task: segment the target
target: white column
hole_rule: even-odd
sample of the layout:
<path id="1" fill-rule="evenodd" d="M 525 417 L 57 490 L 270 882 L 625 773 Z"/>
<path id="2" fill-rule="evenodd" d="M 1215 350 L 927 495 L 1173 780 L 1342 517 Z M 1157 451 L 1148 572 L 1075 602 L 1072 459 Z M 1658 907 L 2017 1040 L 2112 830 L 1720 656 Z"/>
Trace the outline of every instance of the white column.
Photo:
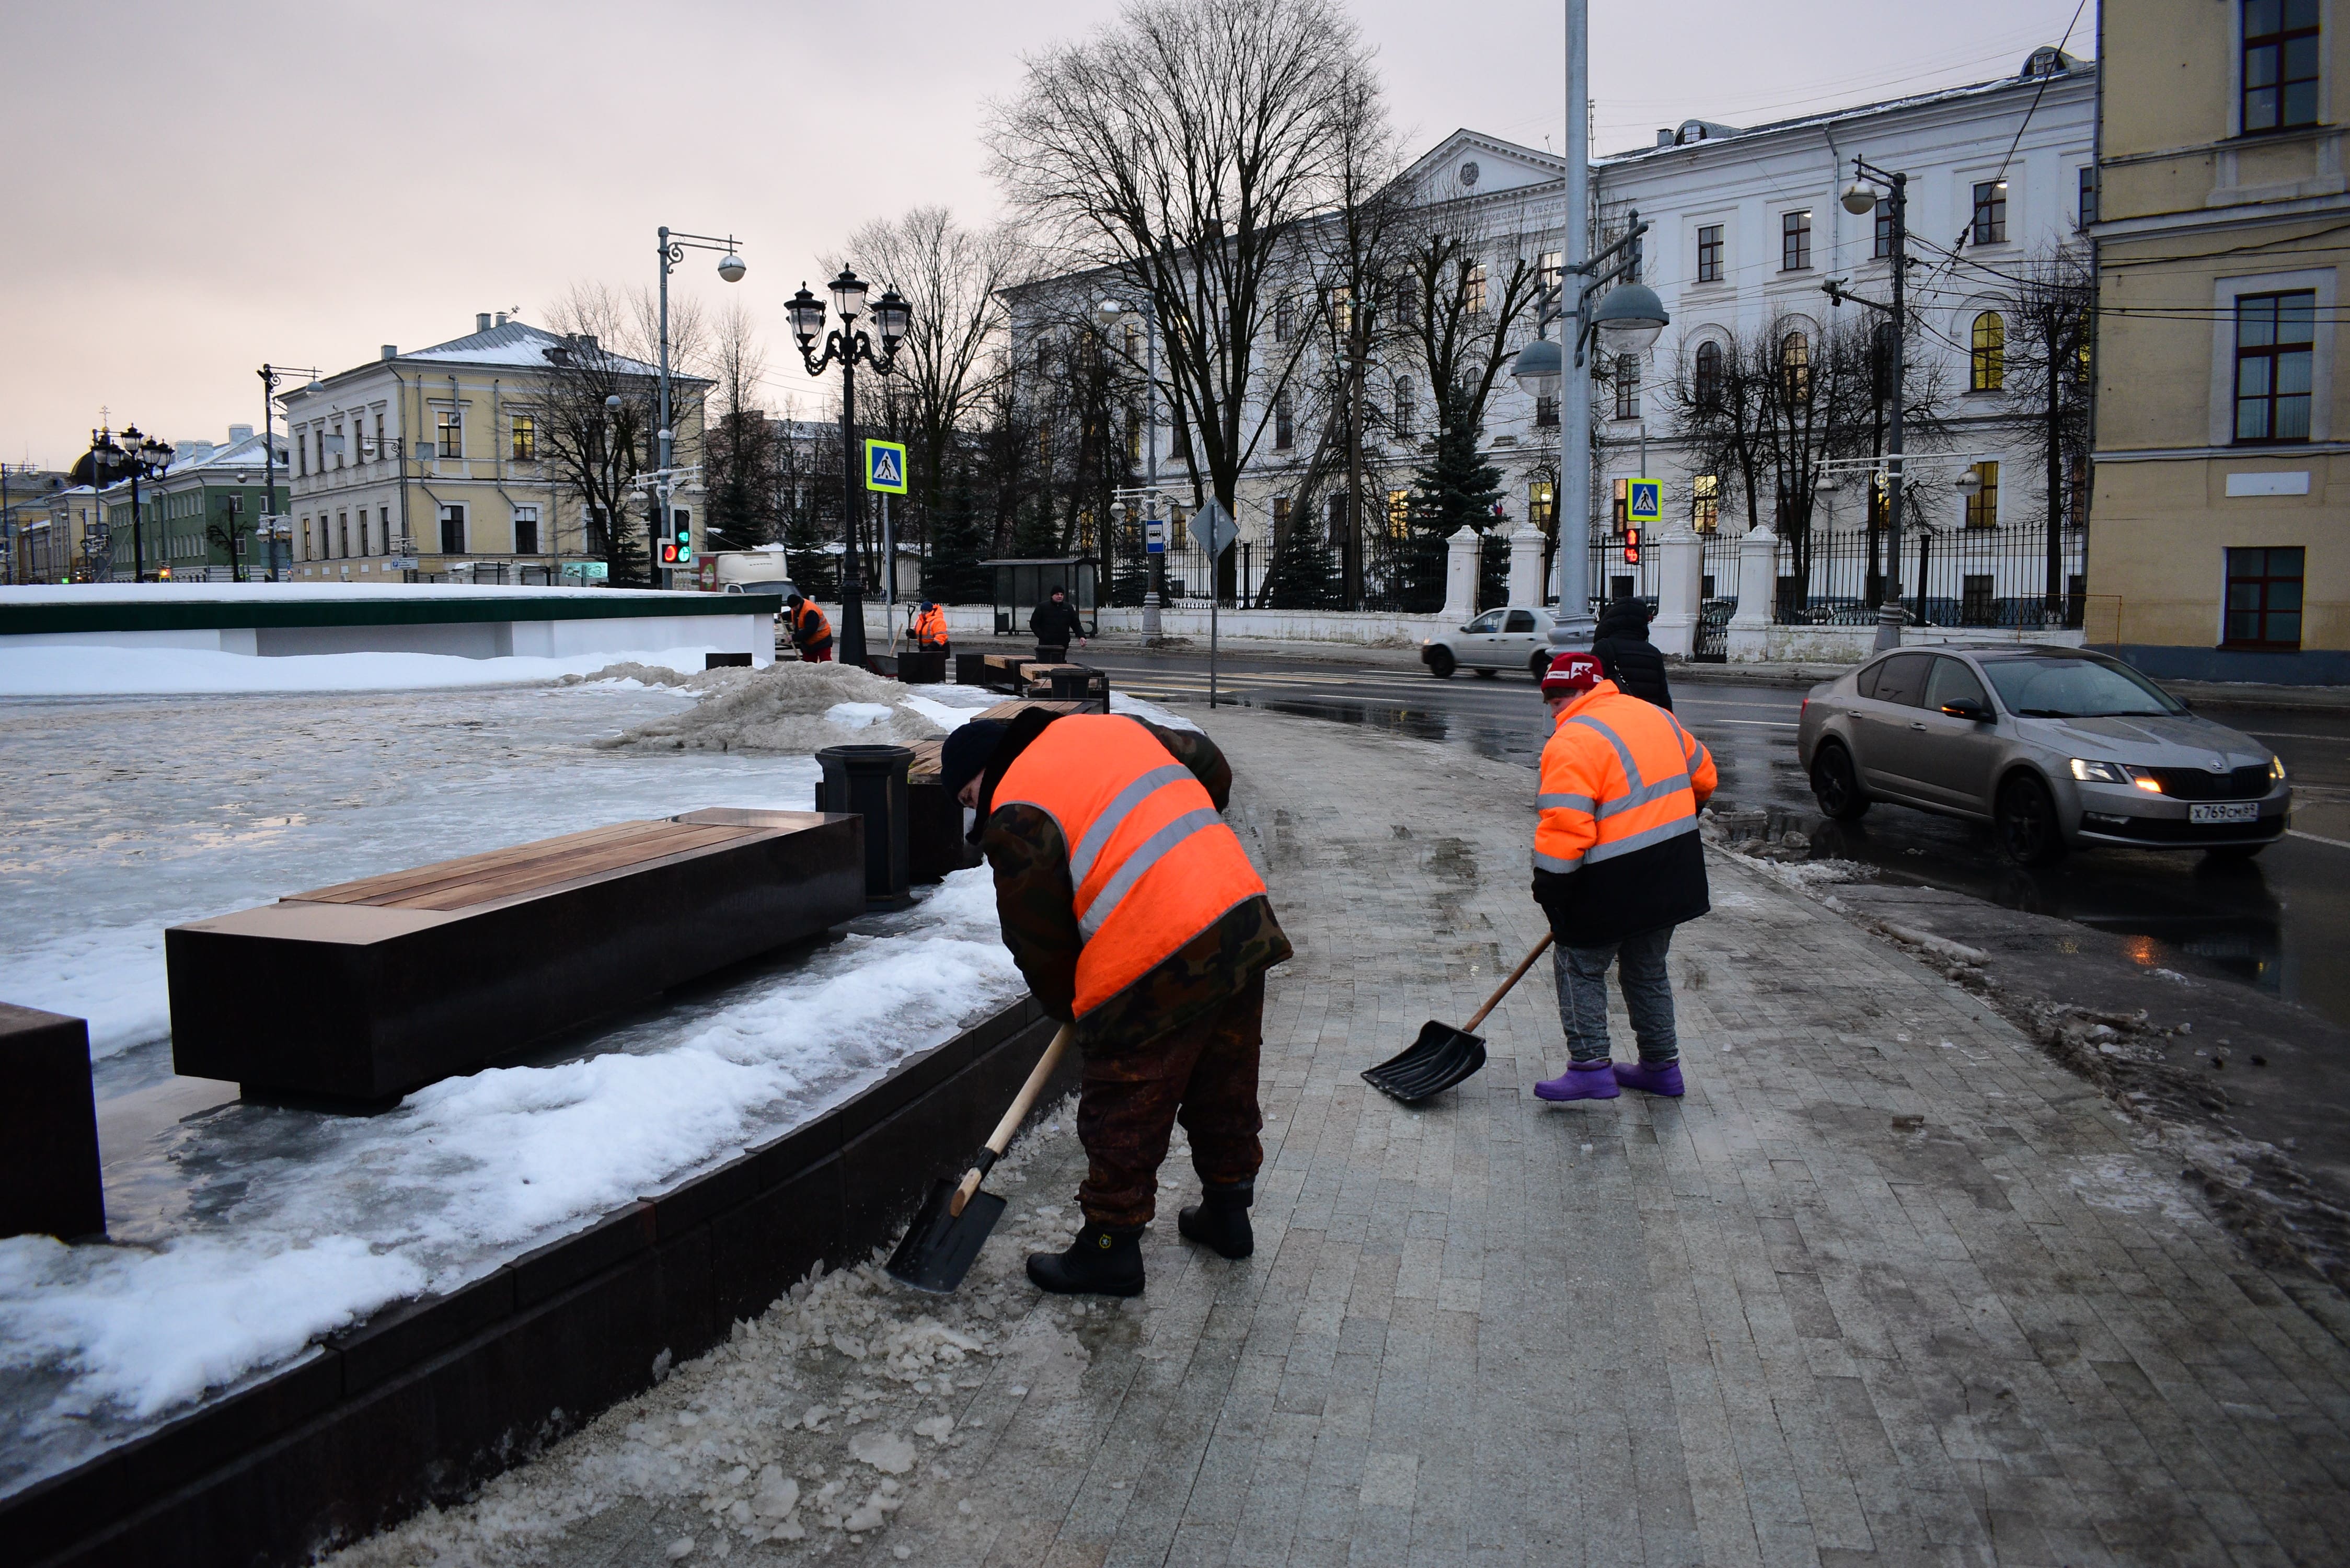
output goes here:
<path id="1" fill-rule="evenodd" d="M 1703 541 L 1684 517 L 1670 524 L 1659 541 L 1659 610 L 1650 628 L 1650 640 L 1667 658 L 1688 659 L 1693 651 L 1701 598 Z"/>
<path id="2" fill-rule="evenodd" d="M 1738 609 L 1730 625 L 1727 655 L 1731 661 L 1758 661 L 1768 657 L 1768 634 L 1773 622 L 1776 588 L 1778 536 L 1767 527 L 1755 526 L 1741 540 Z"/>
<path id="3" fill-rule="evenodd" d="M 1463 524 L 1450 535 L 1447 547 L 1446 597 L 1442 613 L 1448 620 L 1465 620 L 1475 614 L 1482 537 L 1477 530 Z"/>
<path id="4" fill-rule="evenodd" d="M 1531 522 L 1520 522 L 1509 535 L 1511 556 L 1508 580 L 1508 605 L 1541 608 L 1544 597 L 1543 562 L 1544 541 L 1542 530 Z"/>

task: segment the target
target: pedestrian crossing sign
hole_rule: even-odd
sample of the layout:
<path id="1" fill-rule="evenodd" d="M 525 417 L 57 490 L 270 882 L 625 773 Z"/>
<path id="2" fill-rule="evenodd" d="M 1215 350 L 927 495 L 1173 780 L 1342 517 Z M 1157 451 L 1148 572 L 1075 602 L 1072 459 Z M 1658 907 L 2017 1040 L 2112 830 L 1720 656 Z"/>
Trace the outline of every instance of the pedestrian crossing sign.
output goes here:
<path id="1" fill-rule="evenodd" d="M 1626 524 L 1632 527 L 1647 524 L 1659 524 L 1661 520 L 1661 483 L 1649 478 L 1632 478 L 1627 487 Z"/>
<path id="2" fill-rule="evenodd" d="M 866 489 L 902 495 L 908 492 L 906 474 L 907 448 L 903 444 L 867 439 L 864 443 L 866 472 Z"/>

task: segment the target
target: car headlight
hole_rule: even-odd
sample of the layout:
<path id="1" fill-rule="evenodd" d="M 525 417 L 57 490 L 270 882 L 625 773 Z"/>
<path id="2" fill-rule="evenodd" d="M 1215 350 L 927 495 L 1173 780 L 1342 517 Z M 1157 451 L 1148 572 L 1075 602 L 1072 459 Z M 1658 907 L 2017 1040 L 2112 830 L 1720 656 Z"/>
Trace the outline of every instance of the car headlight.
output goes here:
<path id="1" fill-rule="evenodd" d="M 2272 755 L 2269 766 L 2269 774 L 2273 782 L 2282 783 L 2285 781 L 2287 775 L 2285 767 L 2280 756 Z"/>
<path id="2" fill-rule="evenodd" d="M 2105 761 L 2072 758 L 2069 764 L 2072 774 L 2077 781 L 2126 785 L 2132 782 L 2127 773 L 2118 764 Z"/>

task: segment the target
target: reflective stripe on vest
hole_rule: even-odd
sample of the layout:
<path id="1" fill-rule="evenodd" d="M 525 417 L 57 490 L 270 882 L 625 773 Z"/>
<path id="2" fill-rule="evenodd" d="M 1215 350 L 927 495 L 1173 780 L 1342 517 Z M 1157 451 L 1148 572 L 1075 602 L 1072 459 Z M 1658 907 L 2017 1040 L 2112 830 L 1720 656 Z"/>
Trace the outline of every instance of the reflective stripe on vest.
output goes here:
<path id="1" fill-rule="evenodd" d="M 1561 721 L 1553 741 L 1574 726 L 1605 740 L 1620 771 L 1621 785 L 1603 765 L 1598 780 L 1546 745 L 1538 809 L 1544 814 L 1537 827 L 1533 862 L 1536 869 L 1564 874 L 1649 847 L 1697 829 L 1696 799 L 1690 767 L 1694 743 L 1676 719 L 1659 709 L 1610 693 Z M 1589 836 L 1551 815 L 1555 812 L 1571 813 L 1589 822 Z M 1563 785 L 1596 782 L 1600 793 L 1596 797 Z M 1669 753 L 1656 743 L 1669 739 Z"/>
<path id="2" fill-rule="evenodd" d="M 1123 716 L 1073 715 L 1053 722 L 1012 762 L 993 794 L 994 805 L 1030 805 L 1051 815 L 1068 846 L 1072 903 L 1084 943 L 1077 965 L 1076 1011 L 1079 1016 L 1114 997 L 1241 902 L 1265 891 L 1235 836 L 1216 812 L 1204 786 L 1140 724 Z"/>

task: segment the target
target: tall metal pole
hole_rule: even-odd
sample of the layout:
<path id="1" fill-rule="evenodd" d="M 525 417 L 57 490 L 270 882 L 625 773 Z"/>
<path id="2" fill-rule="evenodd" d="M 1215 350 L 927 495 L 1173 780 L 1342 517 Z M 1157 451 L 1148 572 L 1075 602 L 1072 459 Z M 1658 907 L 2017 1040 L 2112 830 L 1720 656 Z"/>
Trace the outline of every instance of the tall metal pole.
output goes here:
<path id="1" fill-rule="evenodd" d="M 1888 441 L 1887 512 L 1887 579 L 1874 647 L 1878 652 L 1900 646 L 1905 615 L 1901 604 L 1900 564 L 1902 540 L 1905 401 L 1904 391 L 1906 235 L 1906 173 L 1895 172 L 1891 179 L 1891 218 L 1889 247 L 1892 272 L 1891 424 Z"/>
<path id="2" fill-rule="evenodd" d="M 668 283 L 672 263 L 669 229 L 664 224 L 658 229 L 660 273 L 659 301 L 659 376 L 657 435 L 659 476 L 654 486 L 654 515 L 650 528 L 648 569 L 649 582 L 657 587 L 669 586 L 660 567 L 661 543 L 669 526 L 672 433 L 671 427 L 671 384 Z"/>
<path id="3" fill-rule="evenodd" d="M 861 600 L 861 578 L 858 561 L 858 531 L 861 524 L 860 490 L 858 483 L 858 455 L 856 446 L 854 404 L 855 334 L 852 318 L 845 319 L 840 334 L 846 349 L 842 356 L 843 385 L 841 431 L 844 462 L 844 553 L 841 582 L 842 622 L 838 637 L 840 661 L 861 669 L 868 658 Z"/>
<path id="4" fill-rule="evenodd" d="M 139 460 L 134 454 L 129 471 L 130 491 L 130 503 L 132 517 L 134 535 L 134 582 L 144 583 L 143 524 L 139 495 Z"/>
<path id="5" fill-rule="evenodd" d="M 1573 344 L 1565 344 L 1558 409 L 1561 424 L 1561 470 L 1557 510 L 1559 542 L 1555 576 L 1559 601 L 1549 636 L 1554 648 L 1587 648 L 1595 627 L 1590 610 L 1591 450 L 1591 374 L 1575 361 Z M 1565 166 L 1564 179 L 1564 285 L 1570 287 L 1589 258 L 1588 38 L 1588 0 L 1566 0 Z"/>
<path id="6" fill-rule="evenodd" d="M 1145 510 L 1147 582 L 1141 626 L 1142 636 L 1147 645 L 1155 642 L 1161 635 L 1161 618 L 1164 554 L 1148 552 L 1148 538 L 1150 524 L 1155 521 L 1161 502 L 1158 491 L 1158 438 L 1156 400 L 1157 330 L 1155 302 L 1146 289 L 1146 452 L 1148 490 Z"/>
<path id="7" fill-rule="evenodd" d="M 265 499 L 263 509 L 263 524 L 268 553 L 267 581 L 278 581 L 278 559 L 276 549 L 274 464 L 274 396 L 275 375 L 270 365 L 265 363 L 258 372 L 264 386 L 265 416 L 264 435 Z"/>

